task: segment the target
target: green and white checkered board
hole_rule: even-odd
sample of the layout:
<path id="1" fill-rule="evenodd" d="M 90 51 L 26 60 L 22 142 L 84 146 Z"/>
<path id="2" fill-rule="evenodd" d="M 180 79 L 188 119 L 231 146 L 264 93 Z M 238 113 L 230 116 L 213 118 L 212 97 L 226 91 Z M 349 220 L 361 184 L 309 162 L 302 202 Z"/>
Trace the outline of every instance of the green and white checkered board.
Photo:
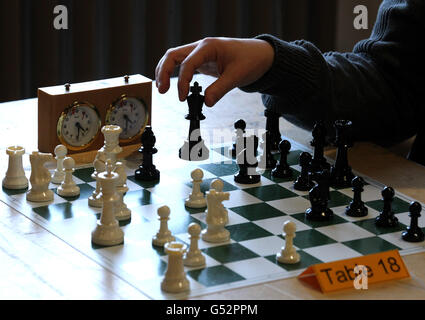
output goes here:
<path id="1" fill-rule="evenodd" d="M 235 162 L 223 156 L 229 149 L 223 147 L 211 150 L 209 160 L 198 162 L 188 162 L 175 158 L 171 161 L 166 158 L 157 166 L 161 172 L 160 183 L 144 183 L 136 181 L 133 175 L 139 161 L 126 160 L 129 192 L 125 196 L 126 205 L 132 210 L 131 222 L 120 223 L 126 237 L 123 245 L 105 248 L 91 246 L 91 233 L 102 210 L 88 207 L 87 199 L 94 189 L 95 183 L 90 176 L 94 168 L 77 169 L 74 173 L 75 179 L 81 190 L 80 196 L 75 198 L 63 198 L 56 194 L 53 203 L 30 203 L 25 200 L 25 192 L 14 192 L 2 189 L 2 200 L 44 227 L 76 249 L 93 259 L 116 274 L 149 297 L 156 299 L 178 299 L 296 276 L 310 265 L 395 249 L 399 249 L 402 255 L 425 250 L 425 243 L 409 243 L 401 240 L 401 233 L 409 224 L 408 207 L 411 199 L 398 193 L 392 205 L 400 224 L 394 228 L 377 228 L 373 221 L 382 208 L 381 194 L 382 186 L 364 177 L 367 182 L 362 197 L 369 209 L 368 217 L 354 218 L 345 215 L 344 210 L 352 198 L 351 188 L 331 190 L 330 207 L 336 215 L 330 222 L 312 222 L 305 219 L 304 212 L 310 205 L 307 192 L 298 192 L 291 187 L 293 179 L 287 180 L 271 178 L 269 170 L 263 173 L 259 185 L 237 185 L 232 178 L 239 168 Z M 188 209 L 183 205 L 191 190 L 190 172 L 196 168 L 201 168 L 205 174 L 201 190 L 206 191 L 213 179 L 219 178 L 224 181 L 224 191 L 230 192 L 230 200 L 223 203 L 228 210 L 230 223 L 225 227 L 230 231 L 231 239 L 228 243 L 212 244 L 200 240 L 199 245 L 206 257 L 207 264 L 205 268 L 186 268 L 192 291 L 188 294 L 171 295 L 163 293 L 159 288 L 168 264 L 163 250 L 152 246 L 151 239 L 159 227 L 157 208 L 165 204 L 171 208 L 169 228 L 179 241 L 189 244 L 187 226 L 194 221 L 205 227 L 205 209 Z M 277 262 L 274 255 L 284 246 L 283 223 L 288 220 L 295 222 L 297 229 L 294 243 L 301 257 L 300 263 L 293 265 L 284 265 Z M 301 150 L 292 150 L 287 160 L 294 171 L 294 178 L 299 174 L 298 157 Z M 425 215 L 423 211 L 418 223 L 425 229 Z M 58 186 L 51 185 L 52 190 Z"/>

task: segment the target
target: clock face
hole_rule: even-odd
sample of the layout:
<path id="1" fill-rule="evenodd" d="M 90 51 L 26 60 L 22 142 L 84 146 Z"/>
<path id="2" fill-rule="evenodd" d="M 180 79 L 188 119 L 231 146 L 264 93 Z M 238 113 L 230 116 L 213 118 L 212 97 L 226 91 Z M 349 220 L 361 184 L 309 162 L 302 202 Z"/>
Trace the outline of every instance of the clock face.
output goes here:
<path id="1" fill-rule="evenodd" d="M 128 97 L 124 95 L 108 109 L 106 117 L 106 123 L 120 126 L 123 130 L 120 135 L 120 140 L 124 142 L 131 140 L 138 136 L 140 136 L 148 121 L 148 113 L 146 105 L 142 100 L 132 97 Z"/>
<path id="2" fill-rule="evenodd" d="M 86 147 L 92 143 L 100 132 L 101 122 L 98 110 L 94 106 L 84 102 L 76 102 L 64 111 L 58 121 L 57 130 L 58 136 L 60 141 L 72 150 L 79 150 Z"/>

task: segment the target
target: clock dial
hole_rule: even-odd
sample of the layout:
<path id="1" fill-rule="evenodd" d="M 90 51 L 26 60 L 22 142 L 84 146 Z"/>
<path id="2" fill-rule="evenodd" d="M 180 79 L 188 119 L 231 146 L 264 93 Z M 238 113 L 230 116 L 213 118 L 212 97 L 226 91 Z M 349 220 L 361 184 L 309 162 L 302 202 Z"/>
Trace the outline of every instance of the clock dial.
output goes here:
<path id="1" fill-rule="evenodd" d="M 138 136 L 140 136 L 148 121 L 148 113 L 146 105 L 143 101 L 138 98 L 123 96 L 109 108 L 106 117 L 106 123 L 120 126 L 123 130 L 120 135 L 120 141 L 125 142 L 131 140 Z"/>
<path id="2" fill-rule="evenodd" d="M 75 103 L 64 111 L 59 119 L 57 127 L 58 136 L 60 141 L 72 150 L 77 150 L 85 148 L 92 143 L 100 132 L 101 122 L 98 110 L 93 106 L 88 103 L 75 102 Z"/>

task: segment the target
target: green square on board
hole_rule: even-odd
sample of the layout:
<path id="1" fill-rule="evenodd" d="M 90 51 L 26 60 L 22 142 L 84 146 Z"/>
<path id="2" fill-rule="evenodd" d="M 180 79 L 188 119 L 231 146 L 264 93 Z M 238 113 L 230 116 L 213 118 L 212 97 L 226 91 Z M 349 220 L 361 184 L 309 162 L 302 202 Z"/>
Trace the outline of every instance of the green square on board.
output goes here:
<path id="1" fill-rule="evenodd" d="M 370 232 L 375 233 L 373 234 L 377 235 L 396 232 L 401 231 L 406 229 L 405 225 L 399 222 L 397 226 L 391 227 L 379 227 L 375 225 L 375 222 L 376 218 L 372 218 L 374 219 L 370 219 L 352 222 L 355 224 L 365 229 Z"/>
<path id="2" fill-rule="evenodd" d="M 227 226 L 225 227 L 230 233 L 231 239 L 238 242 L 255 239 L 272 236 L 273 234 L 260 227 L 253 223 L 250 222 L 246 223 L 238 224 Z"/>
<path id="3" fill-rule="evenodd" d="M 206 254 L 210 256 L 216 260 L 222 263 L 226 263 L 243 260 L 258 257 L 258 255 L 250 250 L 237 243 L 229 244 L 218 246 L 207 248 L 202 250 Z"/>
<path id="4" fill-rule="evenodd" d="M 92 182 L 97 181 L 91 177 L 92 173 L 94 172 L 94 168 L 93 167 L 89 167 L 89 168 L 76 169 L 73 173 L 73 177 L 74 176 L 85 182 Z"/>
<path id="5" fill-rule="evenodd" d="M 207 287 L 209 287 L 238 281 L 245 280 L 243 277 L 226 267 L 222 265 L 217 266 L 209 267 L 201 269 L 197 269 L 193 270 L 187 272 L 188 276 L 189 276 L 198 282 Z"/>
<path id="6" fill-rule="evenodd" d="M 409 208 L 410 204 L 407 202 L 397 197 L 394 197 L 392 204 L 392 209 L 395 214 L 406 212 L 409 212 Z M 379 212 L 383 211 L 383 200 L 373 200 L 375 201 L 366 202 L 365 204 Z"/>
<path id="7" fill-rule="evenodd" d="M 296 232 L 296 236 L 293 240 L 294 245 L 299 248 L 302 249 L 318 246 L 334 243 L 336 243 L 336 241 L 314 229 L 310 229 L 308 230 L 300 231 Z M 283 238 L 281 235 L 280 236 Z"/>
<path id="8" fill-rule="evenodd" d="M 275 200 L 288 198 L 293 197 L 297 197 L 298 195 L 287 189 L 277 184 L 271 184 L 273 185 L 269 185 L 251 188 L 244 189 L 244 191 L 263 201 L 271 201 Z"/>
<path id="9" fill-rule="evenodd" d="M 317 228 L 332 225 L 348 222 L 346 220 L 339 216 L 334 213 L 334 215 L 330 220 L 324 221 L 312 221 L 307 219 L 304 212 L 303 213 L 299 213 L 292 215 L 291 216 L 302 222 L 307 225 L 313 228 Z"/>
<path id="10" fill-rule="evenodd" d="M 255 204 L 231 208 L 232 211 L 249 220 L 252 221 L 260 220 L 274 217 L 285 216 L 286 214 L 273 207 L 266 203 L 262 202 L 262 203 Z"/>
<path id="11" fill-rule="evenodd" d="M 372 254 L 382 252 L 393 250 L 401 250 L 400 248 L 381 238 L 376 236 L 374 237 L 359 239 L 343 242 L 343 244 L 360 253 L 364 255 Z"/>

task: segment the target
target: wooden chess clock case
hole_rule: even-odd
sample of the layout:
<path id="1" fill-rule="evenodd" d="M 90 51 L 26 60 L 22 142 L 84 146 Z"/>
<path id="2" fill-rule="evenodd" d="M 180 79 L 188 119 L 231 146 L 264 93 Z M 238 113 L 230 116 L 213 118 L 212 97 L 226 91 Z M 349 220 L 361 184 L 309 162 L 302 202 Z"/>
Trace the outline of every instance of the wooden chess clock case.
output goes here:
<path id="1" fill-rule="evenodd" d="M 97 115 L 100 121 L 90 121 L 86 126 L 103 126 L 108 123 L 107 115 L 117 102 L 128 97 L 135 98 L 142 102 L 146 110 L 145 117 L 140 125 L 140 132 L 132 137 L 120 141 L 120 146 L 133 145 L 140 145 L 140 136 L 145 126 L 151 124 L 151 108 L 152 80 L 145 77 L 139 74 L 134 75 L 88 82 L 63 85 L 41 88 L 38 89 L 38 145 L 39 151 L 52 153 L 57 145 L 63 143 L 63 139 L 59 137 L 59 121 L 72 106 L 79 103 L 87 104 L 97 111 L 92 113 Z M 103 136 L 97 128 L 93 130 L 93 137 L 90 142 L 85 145 L 74 147 L 71 145 L 67 146 L 69 154 L 83 153 L 100 149 L 103 145 L 104 141 Z"/>

